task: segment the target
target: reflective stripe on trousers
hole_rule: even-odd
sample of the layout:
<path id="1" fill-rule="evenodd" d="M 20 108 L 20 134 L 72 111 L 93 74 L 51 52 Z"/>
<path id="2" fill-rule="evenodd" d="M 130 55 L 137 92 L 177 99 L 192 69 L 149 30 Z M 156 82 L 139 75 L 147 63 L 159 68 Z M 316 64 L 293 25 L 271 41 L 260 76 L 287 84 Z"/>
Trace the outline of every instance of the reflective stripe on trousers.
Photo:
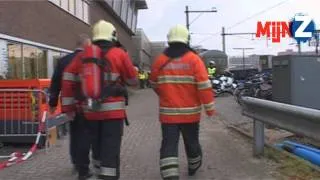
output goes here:
<path id="1" fill-rule="evenodd" d="M 100 167 L 100 176 L 107 176 L 116 177 L 117 175 L 117 169 L 115 168 L 104 167 Z"/>
<path id="2" fill-rule="evenodd" d="M 160 159 L 160 169 L 162 178 L 174 177 L 178 177 L 179 175 L 179 166 L 178 157 L 168 157 Z"/>
<path id="3" fill-rule="evenodd" d="M 199 168 L 201 164 L 202 158 L 201 156 L 198 156 L 194 158 L 188 158 L 188 168 L 191 169 L 195 169 Z"/>
<path id="4" fill-rule="evenodd" d="M 101 173 L 101 169 L 100 165 L 101 167 L 101 162 L 98 160 L 92 159 L 93 171 L 94 174 L 98 174 L 97 175 Z"/>

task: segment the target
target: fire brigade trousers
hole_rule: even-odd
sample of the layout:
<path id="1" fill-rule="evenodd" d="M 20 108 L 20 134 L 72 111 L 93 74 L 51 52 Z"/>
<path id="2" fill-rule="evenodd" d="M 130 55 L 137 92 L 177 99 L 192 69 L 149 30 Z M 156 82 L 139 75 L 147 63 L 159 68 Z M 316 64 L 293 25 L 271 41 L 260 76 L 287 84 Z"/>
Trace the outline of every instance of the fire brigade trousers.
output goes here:
<path id="1" fill-rule="evenodd" d="M 78 149 L 77 156 L 77 160 L 81 159 L 79 165 L 80 163 L 81 173 L 79 170 L 79 175 L 84 175 L 88 173 L 89 159 L 89 153 L 90 145 L 92 145 L 93 159 L 93 165 L 97 167 L 99 164 L 99 178 L 106 180 L 118 180 L 120 176 L 120 151 L 121 143 L 123 132 L 123 128 L 124 120 L 108 120 L 106 121 L 87 121 L 87 127 L 86 131 L 82 134 L 81 143 L 81 148 Z"/>
<path id="2" fill-rule="evenodd" d="M 82 131 L 84 127 L 83 126 L 81 127 L 82 124 L 84 124 L 80 122 L 83 121 L 83 118 L 78 114 L 77 113 L 73 121 L 70 122 L 70 152 L 71 162 L 75 165 L 76 165 L 76 161 L 77 143 L 79 133 L 81 133 L 81 129 Z"/>
<path id="3" fill-rule="evenodd" d="M 188 167 L 189 171 L 195 171 L 201 166 L 202 160 L 202 154 L 201 147 L 199 141 L 199 123 L 190 123 L 186 124 L 162 124 L 162 142 L 160 152 L 160 169 L 161 175 L 163 179 L 179 179 L 179 170 L 178 149 L 180 133 L 181 132 L 184 141 L 185 149 L 188 159 Z"/>
<path id="4" fill-rule="evenodd" d="M 92 163 L 94 167 L 98 166 L 100 165 L 98 160 L 99 152 L 93 144 L 93 143 L 89 135 L 90 135 L 88 129 L 87 130 L 88 125 L 88 121 L 81 114 L 77 113 L 73 121 L 70 122 L 70 151 L 71 161 L 75 166 L 78 171 L 78 166 L 82 164 L 83 164 L 83 157 L 77 157 L 77 153 L 90 152 L 90 146 L 91 144 L 92 156 Z M 82 167 L 82 172 L 84 173 L 88 173 L 88 169 L 84 167 L 84 171 Z M 86 159 L 87 159 L 88 163 L 85 164 L 89 164 L 89 158 L 87 153 L 85 160 Z M 83 143 L 82 139 L 86 141 L 86 143 Z"/>

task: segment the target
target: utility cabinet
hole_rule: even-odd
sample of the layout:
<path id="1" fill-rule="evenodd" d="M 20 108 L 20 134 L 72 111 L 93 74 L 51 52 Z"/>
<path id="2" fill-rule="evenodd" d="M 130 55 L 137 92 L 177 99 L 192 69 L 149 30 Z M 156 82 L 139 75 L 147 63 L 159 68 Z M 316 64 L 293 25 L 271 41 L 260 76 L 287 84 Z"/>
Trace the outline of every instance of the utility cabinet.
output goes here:
<path id="1" fill-rule="evenodd" d="M 310 55 L 283 55 L 281 56 L 274 56 L 272 59 L 273 85 L 273 100 L 279 102 L 295 105 L 316 109 L 320 109 L 320 56 Z"/>

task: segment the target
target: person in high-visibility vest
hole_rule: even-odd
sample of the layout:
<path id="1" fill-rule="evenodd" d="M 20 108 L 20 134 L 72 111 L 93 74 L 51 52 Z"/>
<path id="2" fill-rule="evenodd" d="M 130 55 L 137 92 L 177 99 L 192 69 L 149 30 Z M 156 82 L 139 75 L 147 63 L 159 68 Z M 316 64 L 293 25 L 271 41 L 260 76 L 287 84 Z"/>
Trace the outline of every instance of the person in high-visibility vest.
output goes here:
<path id="1" fill-rule="evenodd" d="M 209 67 L 207 69 L 208 73 L 208 77 L 211 79 L 215 77 L 216 75 L 216 65 L 215 61 L 210 61 L 209 63 Z"/>
<path id="2" fill-rule="evenodd" d="M 179 138 L 181 133 L 183 137 L 188 161 L 188 173 L 192 177 L 200 167 L 202 163 L 202 153 L 199 141 L 199 130 L 202 104 L 209 119 L 214 116 L 214 96 L 204 63 L 198 55 L 188 46 L 189 38 L 189 32 L 185 26 L 181 25 L 177 25 L 170 30 L 167 37 L 169 46 L 153 63 L 150 78 L 150 82 L 159 99 L 159 109 L 162 134 L 162 140 L 160 154 L 160 169 L 161 175 L 164 180 L 179 180 L 179 161 L 178 156 Z"/>
<path id="3" fill-rule="evenodd" d="M 145 88 L 145 82 L 146 76 L 144 72 L 145 71 L 140 70 L 142 71 L 139 71 L 138 77 L 139 77 L 140 84 L 140 88 L 143 89 Z"/>

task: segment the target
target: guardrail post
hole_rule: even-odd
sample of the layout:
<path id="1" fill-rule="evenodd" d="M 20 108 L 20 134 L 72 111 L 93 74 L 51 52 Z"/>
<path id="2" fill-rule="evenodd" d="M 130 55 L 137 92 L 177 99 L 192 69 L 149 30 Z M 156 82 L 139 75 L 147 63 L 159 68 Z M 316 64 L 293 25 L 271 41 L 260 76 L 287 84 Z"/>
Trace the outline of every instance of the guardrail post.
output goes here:
<path id="1" fill-rule="evenodd" d="M 254 140 L 253 155 L 256 157 L 262 156 L 264 152 L 264 123 L 255 119 L 254 120 L 254 129 L 253 127 L 254 133 Z"/>

